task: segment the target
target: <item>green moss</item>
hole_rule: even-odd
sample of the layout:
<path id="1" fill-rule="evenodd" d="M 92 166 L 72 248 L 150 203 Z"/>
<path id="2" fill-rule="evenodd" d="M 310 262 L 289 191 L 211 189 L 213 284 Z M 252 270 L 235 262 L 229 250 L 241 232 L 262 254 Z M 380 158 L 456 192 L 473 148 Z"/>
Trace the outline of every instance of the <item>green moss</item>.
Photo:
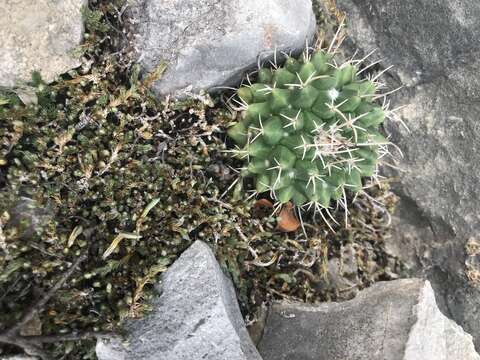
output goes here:
<path id="1" fill-rule="evenodd" d="M 111 27 L 104 20 L 104 12 L 100 10 L 93 10 L 86 6 L 82 8 L 82 15 L 84 22 L 86 30 L 90 32 L 94 32 L 105 33 L 109 31 Z"/>

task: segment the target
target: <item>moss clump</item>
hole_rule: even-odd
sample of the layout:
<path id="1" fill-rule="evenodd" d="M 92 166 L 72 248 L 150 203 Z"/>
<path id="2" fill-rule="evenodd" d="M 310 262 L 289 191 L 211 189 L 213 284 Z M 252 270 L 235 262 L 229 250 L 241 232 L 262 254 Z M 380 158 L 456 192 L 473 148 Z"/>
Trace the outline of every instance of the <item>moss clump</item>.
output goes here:
<path id="1" fill-rule="evenodd" d="M 38 100 L 37 105 L 23 106 L 12 92 L 4 92 L 2 98 L 7 99 L 0 110 L 0 207 L 1 223 L 0 248 L 0 332 L 14 324 L 41 293 L 51 288 L 74 261 L 85 252 L 88 257 L 41 314 L 41 334 L 52 335 L 87 330 L 100 331 L 117 330 L 123 318 L 141 316 L 145 310 L 151 282 L 195 239 L 233 239 L 237 236 L 233 226 L 248 218 L 248 205 L 242 205 L 232 208 L 217 207 L 216 199 L 230 180 L 228 168 L 220 163 L 224 146 L 219 127 L 225 122 L 223 112 L 199 101 L 180 103 L 160 103 L 151 98 L 144 81 L 139 81 L 138 70 L 131 62 L 128 53 L 111 55 L 115 48 L 114 44 L 105 39 L 104 26 L 89 27 L 87 40 L 83 47 L 85 61 L 82 67 L 63 76 L 58 82 L 46 86 L 36 74 L 31 84 Z M 67 354 L 70 359 L 95 358 L 90 346 L 66 342 L 50 346 L 56 358 Z M 116 23 L 114 3 L 105 1 L 97 4 L 93 11 L 97 14 L 96 21 Z M 113 242 L 119 235 L 124 237 L 117 245 Z M 208 181 L 218 176 L 222 177 L 220 181 Z"/>

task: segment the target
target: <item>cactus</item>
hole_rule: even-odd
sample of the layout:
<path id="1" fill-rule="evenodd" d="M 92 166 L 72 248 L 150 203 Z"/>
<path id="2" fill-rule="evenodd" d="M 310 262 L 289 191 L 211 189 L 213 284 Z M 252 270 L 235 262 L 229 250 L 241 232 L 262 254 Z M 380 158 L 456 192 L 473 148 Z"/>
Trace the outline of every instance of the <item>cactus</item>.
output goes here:
<path id="1" fill-rule="evenodd" d="M 247 160 L 241 176 L 254 178 L 255 193 L 270 192 L 273 199 L 282 204 L 292 201 L 298 207 L 315 205 L 315 209 L 328 209 L 333 201 L 346 201 L 346 192 L 357 193 L 363 189 L 362 179 L 376 176 L 379 157 L 383 156 L 389 142 L 379 131 L 379 127 L 389 114 L 388 107 L 376 104 L 375 100 L 383 96 L 377 93 L 379 86 L 376 78 L 360 78 L 359 64 L 365 59 L 356 61 L 352 60 L 338 66 L 331 52 L 320 50 L 310 54 L 305 53 L 300 59 L 288 57 L 284 65 L 273 69 L 261 68 L 258 72 L 258 82 L 240 87 L 237 93 L 243 112 L 242 119 L 227 130 L 229 137 L 235 141 L 237 148 L 232 151 L 237 157 Z"/>

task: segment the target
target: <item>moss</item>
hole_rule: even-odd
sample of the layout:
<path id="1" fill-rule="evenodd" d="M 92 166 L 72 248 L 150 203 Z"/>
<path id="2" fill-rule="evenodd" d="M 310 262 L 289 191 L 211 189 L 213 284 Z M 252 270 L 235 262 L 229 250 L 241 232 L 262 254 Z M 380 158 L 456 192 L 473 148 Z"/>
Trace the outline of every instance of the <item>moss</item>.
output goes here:
<path id="1" fill-rule="evenodd" d="M 108 24 L 102 21 L 103 16 L 103 12 L 99 10 L 92 10 L 87 7 L 82 7 L 82 14 L 85 26 L 86 29 L 91 32 L 108 32 L 109 28 Z"/>
<path id="2" fill-rule="evenodd" d="M 356 244 L 361 287 L 400 271 L 399 263 L 387 256 L 383 248 L 383 238 L 388 234 L 387 213 L 367 199 L 360 199 L 352 210 L 350 227 L 332 234 L 321 220 L 305 218 L 307 238 L 302 233 L 286 234 L 275 231 L 275 218 L 254 208 L 254 200 L 246 200 L 245 194 L 222 196 L 237 176 L 232 169 L 239 166 L 224 152 L 226 148 L 224 130 L 238 115 L 225 110 L 220 99 L 188 100 L 184 102 L 160 102 L 152 98 L 146 85 L 153 78 L 147 76 L 143 82 L 127 51 L 117 52 L 116 31 L 121 25 L 116 16 L 120 2 L 97 1 L 87 12 L 96 25 L 87 25 L 88 35 L 82 47 L 85 60 L 81 67 L 66 74 L 56 83 L 47 86 L 37 78 L 32 84 L 39 102 L 25 107 L 13 92 L 1 92 L 0 122 L 0 332 L 15 323 L 36 299 L 55 284 L 74 261 L 85 251 L 89 256 L 40 314 L 42 335 L 59 334 L 85 330 L 101 331 L 105 330 L 120 331 L 123 318 L 142 316 L 148 309 L 148 301 L 153 294 L 151 285 L 194 240 L 202 239 L 211 245 L 223 267 L 230 273 L 237 289 L 243 313 L 247 319 L 253 320 L 260 304 L 273 298 L 290 298 L 313 302 L 343 298 L 340 289 L 328 285 L 327 264 L 329 259 L 340 256 L 344 244 Z M 71 359 L 94 359 L 93 341 L 69 341 L 46 346 L 54 358 Z M 384 202 L 391 210 L 396 200 L 385 186 L 370 192 L 371 196 Z M 4 345 L 4 354 L 19 350 Z M 112 246 L 119 235 L 123 238 Z"/>

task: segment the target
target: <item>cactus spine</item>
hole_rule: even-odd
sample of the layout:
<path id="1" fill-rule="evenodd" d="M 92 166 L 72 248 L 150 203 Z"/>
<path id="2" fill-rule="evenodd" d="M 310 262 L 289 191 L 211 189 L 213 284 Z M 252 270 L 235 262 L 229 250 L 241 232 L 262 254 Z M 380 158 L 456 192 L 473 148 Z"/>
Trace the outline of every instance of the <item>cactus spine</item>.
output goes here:
<path id="1" fill-rule="evenodd" d="M 246 160 L 246 166 L 241 174 L 254 178 L 256 194 L 270 191 L 272 198 L 283 204 L 291 201 L 297 206 L 313 206 L 317 209 L 328 209 L 333 201 L 346 200 L 346 192 L 357 193 L 363 189 L 362 178 L 376 176 L 379 157 L 383 155 L 389 142 L 379 131 L 379 127 L 389 114 L 386 107 L 376 104 L 374 100 L 380 97 L 377 92 L 378 84 L 375 79 L 360 79 L 359 74 L 359 61 L 349 61 L 337 67 L 333 54 L 320 50 L 309 55 L 305 54 L 299 59 L 288 57 L 283 67 L 273 69 L 261 68 L 258 73 L 258 82 L 243 86 L 237 92 L 243 110 L 243 119 L 228 129 L 228 134 L 236 143 L 237 149 L 233 151 L 236 156 Z"/>

